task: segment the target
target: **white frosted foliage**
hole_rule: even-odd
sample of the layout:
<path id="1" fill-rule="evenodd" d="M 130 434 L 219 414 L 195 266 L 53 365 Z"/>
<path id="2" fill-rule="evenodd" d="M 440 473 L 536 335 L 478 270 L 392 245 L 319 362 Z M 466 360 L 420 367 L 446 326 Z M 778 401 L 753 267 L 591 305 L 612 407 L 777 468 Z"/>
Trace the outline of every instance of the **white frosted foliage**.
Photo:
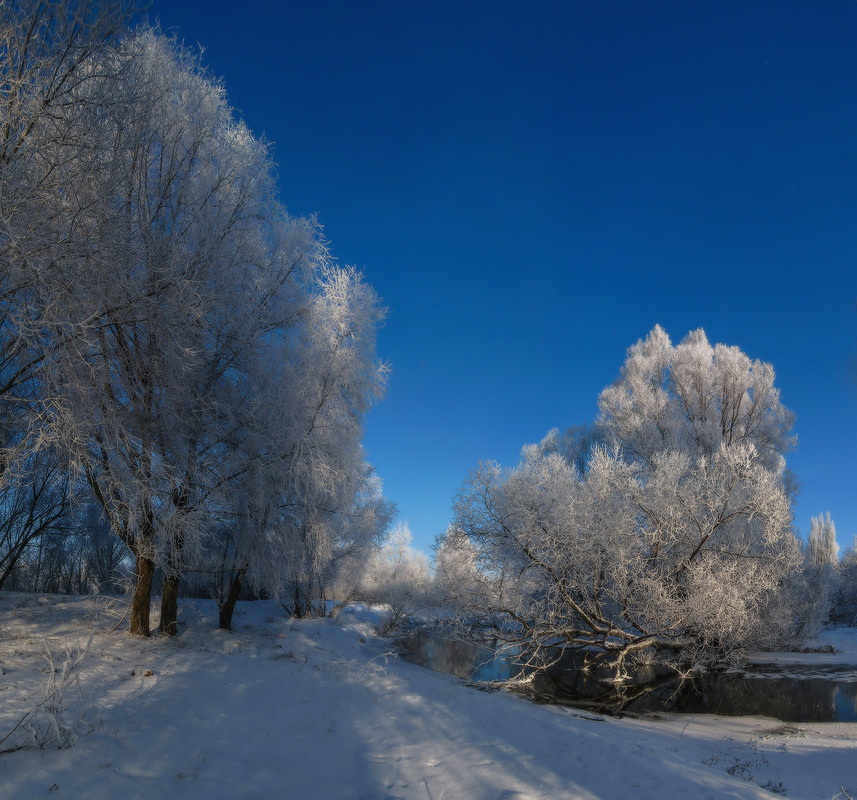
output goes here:
<path id="1" fill-rule="evenodd" d="M 619 380 L 600 394 L 600 416 L 595 430 L 579 428 L 563 436 L 552 430 L 541 444 L 524 447 L 520 464 L 512 470 L 485 463 L 472 474 L 457 497 L 455 531 L 470 541 L 478 568 L 479 586 L 468 592 L 464 613 L 486 620 L 506 620 L 495 629 L 520 645 L 538 662 L 557 644 L 589 645 L 625 657 L 642 649 L 676 650 L 702 658 L 785 641 L 794 633 L 796 611 L 792 589 L 801 574 L 801 548 L 791 526 L 791 500 L 785 478 L 783 454 L 791 444 L 791 415 L 780 402 L 770 365 L 751 360 L 735 347 L 711 346 L 700 329 L 674 347 L 664 331 L 659 326 L 629 350 Z"/>

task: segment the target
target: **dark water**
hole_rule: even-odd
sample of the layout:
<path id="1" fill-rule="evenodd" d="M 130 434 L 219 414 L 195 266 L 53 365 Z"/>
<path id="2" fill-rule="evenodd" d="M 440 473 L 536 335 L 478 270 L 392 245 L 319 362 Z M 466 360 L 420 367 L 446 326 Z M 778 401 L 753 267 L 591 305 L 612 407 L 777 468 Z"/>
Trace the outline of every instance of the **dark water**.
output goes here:
<path id="1" fill-rule="evenodd" d="M 620 692 L 602 676 L 581 672 L 581 656 L 572 654 L 535 681 L 535 692 L 541 699 L 608 712 L 664 712 L 734 716 L 766 716 L 789 722 L 857 722 L 857 666 L 755 666 L 736 671 L 710 673 L 682 682 L 672 673 L 651 668 L 637 670 Z M 476 681 L 507 680 L 519 672 L 512 655 L 496 655 L 496 643 L 488 640 L 481 645 L 443 638 L 424 631 L 399 641 L 400 652 L 405 659 L 426 667 Z"/>

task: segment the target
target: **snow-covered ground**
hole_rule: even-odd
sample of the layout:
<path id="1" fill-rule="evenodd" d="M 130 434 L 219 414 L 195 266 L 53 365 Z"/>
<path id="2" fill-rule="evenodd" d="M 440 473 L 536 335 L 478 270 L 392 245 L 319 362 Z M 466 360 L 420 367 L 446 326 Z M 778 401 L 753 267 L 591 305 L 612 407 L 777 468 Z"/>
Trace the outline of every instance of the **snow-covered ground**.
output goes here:
<path id="1" fill-rule="evenodd" d="M 46 678 L 45 644 L 58 653 L 69 643 L 90 647 L 81 664 L 81 685 L 99 708 L 101 725 L 68 749 L 22 750 L 0 755 L 0 798 L 230 798 L 329 798 L 457 800 L 523 800 L 533 798 L 770 798 L 772 792 L 803 800 L 857 797 L 857 723 L 785 724 L 769 719 L 672 716 L 611 719 L 558 707 L 539 706 L 503 693 L 487 693 L 464 685 L 459 679 L 409 664 L 391 655 L 391 642 L 373 636 L 374 612 L 358 606 L 334 620 L 291 620 L 272 601 L 238 604 L 235 632 L 217 632 L 214 603 L 185 600 L 179 617 L 187 623 L 176 640 L 157 637 L 147 641 L 109 630 L 116 621 L 106 600 L 0 594 L 0 738 L 37 701 Z M 844 645 L 857 650 L 851 631 L 842 635 Z M 73 713 L 76 694 L 66 692 Z"/>
<path id="2" fill-rule="evenodd" d="M 834 652 L 786 652 L 782 653 L 754 652 L 748 654 L 748 661 L 754 663 L 788 665 L 797 665 L 810 664 L 818 666 L 825 665 L 857 665 L 857 628 L 842 626 L 824 628 L 821 635 L 816 639 L 802 643 L 804 650 L 821 649 L 832 647 Z"/>

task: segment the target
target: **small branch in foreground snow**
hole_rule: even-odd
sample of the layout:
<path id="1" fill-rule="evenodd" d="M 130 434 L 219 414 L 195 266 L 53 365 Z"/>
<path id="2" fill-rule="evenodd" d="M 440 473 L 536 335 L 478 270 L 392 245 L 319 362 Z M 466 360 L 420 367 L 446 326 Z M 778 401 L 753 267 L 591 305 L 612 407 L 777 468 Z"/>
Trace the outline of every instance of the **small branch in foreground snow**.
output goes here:
<path id="1" fill-rule="evenodd" d="M 354 674 L 356 678 L 375 677 L 387 677 L 387 672 L 385 667 L 375 662 L 379 659 L 385 659 L 385 665 L 388 658 L 396 657 L 395 651 L 388 651 L 377 655 L 367 661 L 355 670 Z"/>
<path id="2" fill-rule="evenodd" d="M 54 655 L 45 639 L 45 646 L 48 676 L 42 687 L 42 697 L 35 705 L 22 715 L 15 725 L 0 739 L 0 746 L 10 743 L 0 751 L 0 755 L 25 749 L 54 747 L 62 749 L 75 745 L 82 736 L 86 736 L 100 725 L 100 715 L 96 710 L 90 697 L 85 696 L 80 686 L 81 665 L 89 650 L 92 640 L 92 635 L 85 646 L 64 644 L 65 655 L 62 666 L 57 668 Z M 76 696 L 69 702 L 68 694 L 70 690 Z"/>

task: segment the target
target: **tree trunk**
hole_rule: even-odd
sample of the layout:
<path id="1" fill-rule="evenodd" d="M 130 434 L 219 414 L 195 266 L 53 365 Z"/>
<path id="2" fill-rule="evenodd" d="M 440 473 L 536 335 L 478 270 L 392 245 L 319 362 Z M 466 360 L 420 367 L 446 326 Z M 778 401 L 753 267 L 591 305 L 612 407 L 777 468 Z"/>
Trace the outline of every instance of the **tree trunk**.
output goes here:
<path id="1" fill-rule="evenodd" d="M 177 533 L 173 537 L 171 544 L 162 595 L 160 631 L 174 637 L 178 634 L 177 619 L 177 606 L 179 582 L 182 571 L 182 555 L 184 543 L 183 525 L 180 521 Z M 181 486 L 173 491 L 172 500 L 175 506 L 177 518 L 182 521 L 188 506 L 188 496 L 186 488 L 188 479 Z"/>
<path id="2" fill-rule="evenodd" d="M 302 609 L 302 598 L 300 590 L 300 583 L 298 579 L 295 580 L 294 595 L 294 608 L 293 613 L 295 617 L 300 618 L 303 616 Z"/>
<path id="3" fill-rule="evenodd" d="M 225 602 L 219 604 L 219 618 L 218 629 L 231 630 L 233 612 L 242 587 L 245 570 L 241 569 L 236 571 L 230 584 L 229 592 Z"/>
<path id="4" fill-rule="evenodd" d="M 6 564 L 0 577 L 0 590 L 2 590 L 5 584 L 18 562 L 24 551 L 23 548 L 16 548 L 16 550 L 8 555 Z"/>
<path id="5" fill-rule="evenodd" d="M 136 559 L 136 579 L 135 588 L 131 603 L 130 628 L 130 633 L 135 635 L 150 636 L 150 617 L 151 595 L 155 567 L 152 559 L 138 555 Z"/>
<path id="6" fill-rule="evenodd" d="M 167 575 L 164 579 L 164 583 L 162 595 L 160 625 L 159 628 L 161 632 L 171 636 L 176 636 L 178 632 L 177 623 L 177 604 L 179 581 L 178 575 L 172 576 Z"/>

